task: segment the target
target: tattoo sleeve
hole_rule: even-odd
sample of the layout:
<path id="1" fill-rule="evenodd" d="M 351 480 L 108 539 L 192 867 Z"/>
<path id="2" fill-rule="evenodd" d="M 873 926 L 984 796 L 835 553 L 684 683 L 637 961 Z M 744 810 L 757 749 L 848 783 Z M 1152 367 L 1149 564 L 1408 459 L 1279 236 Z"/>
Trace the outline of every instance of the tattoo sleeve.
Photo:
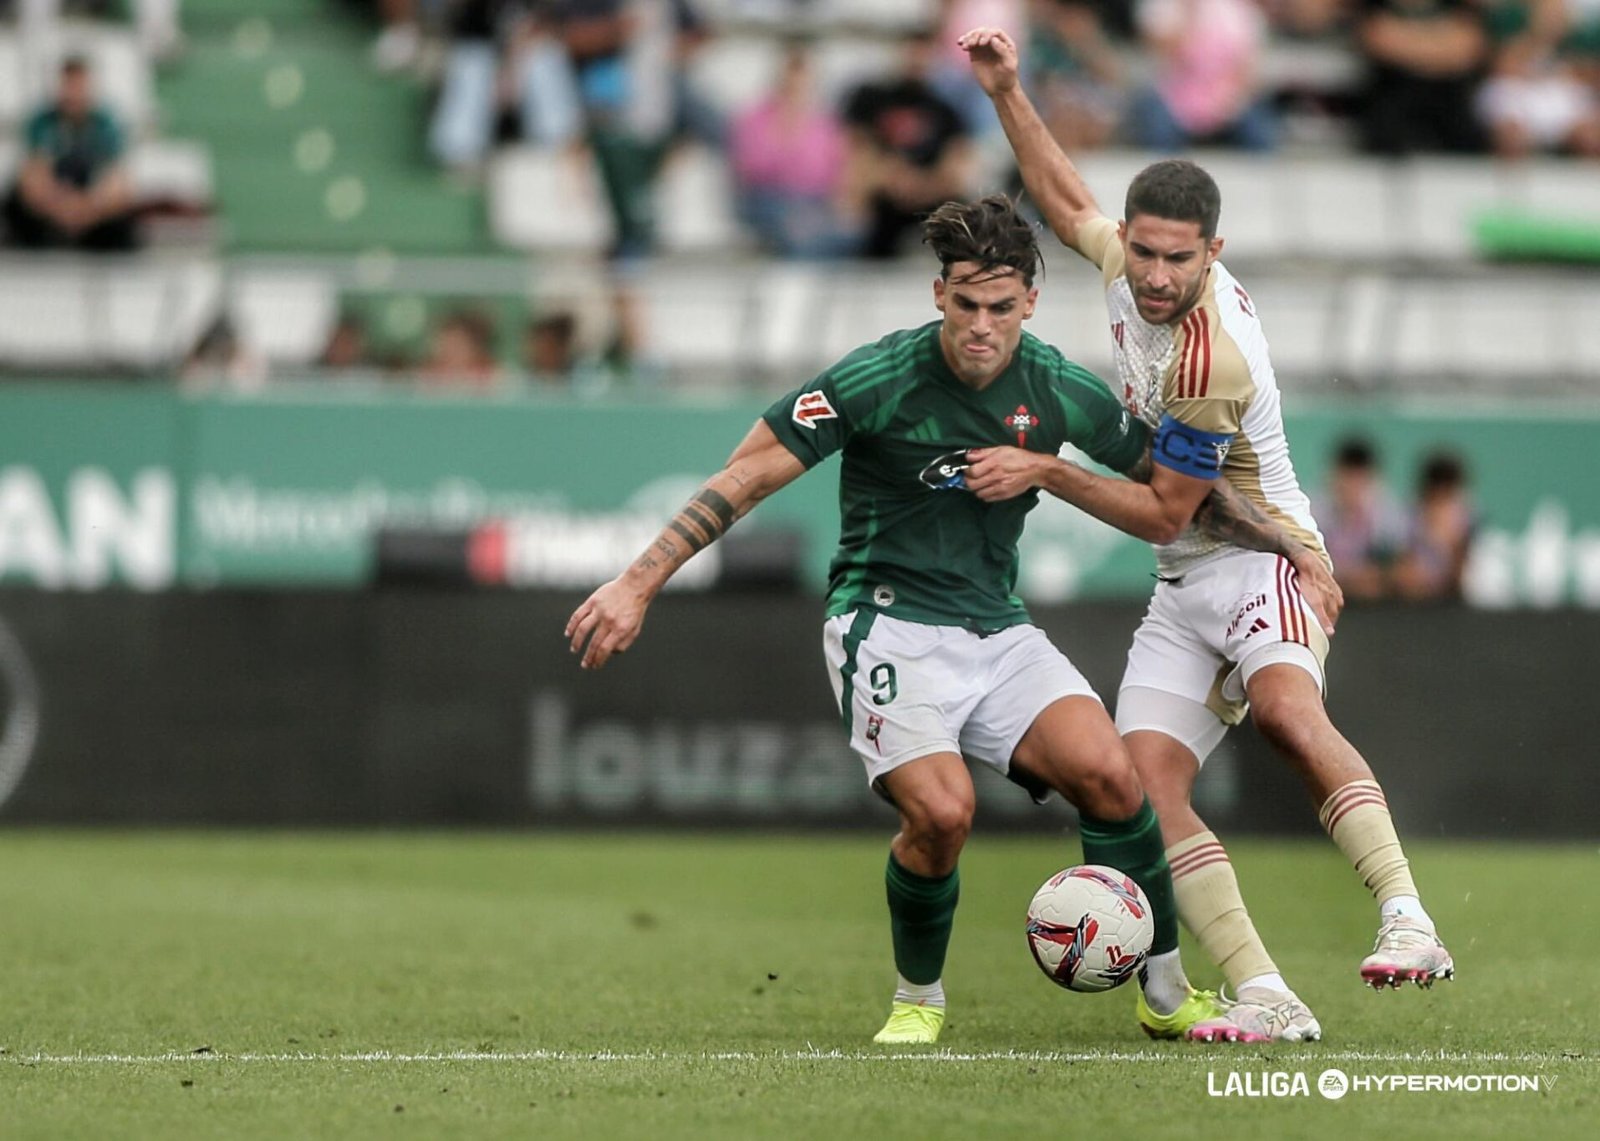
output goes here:
<path id="1" fill-rule="evenodd" d="M 1233 487 L 1225 477 L 1217 480 L 1211 492 L 1195 512 L 1194 524 L 1205 533 L 1242 549 L 1291 556 L 1302 546 L 1256 504 Z"/>

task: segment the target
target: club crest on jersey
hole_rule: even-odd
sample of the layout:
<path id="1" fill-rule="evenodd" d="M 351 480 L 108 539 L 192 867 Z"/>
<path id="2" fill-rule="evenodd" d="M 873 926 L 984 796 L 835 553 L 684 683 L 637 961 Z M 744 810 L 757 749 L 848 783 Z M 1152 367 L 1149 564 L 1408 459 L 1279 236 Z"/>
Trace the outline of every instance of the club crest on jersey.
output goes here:
<path id="1" fill-rule="evenodd" d="M 801 394 L 796 400 L 792 413 L 792 418 L 795 423 L 815 432 L 818 422 L 839 418 L 825 394 L 818 389 Z"/>
<path id="2" fill-rule="evenodd" d="M 1026 435 L 1029 430 L 1038 426 L 1040 422 L 1039 418 L 1031 414 L 1025 405 L 1019 405 L 1015 412 L 1008 416 L 1003 421 L 1008 428 L 1017 433 L 1017 447 L 1025 447 Z"/>

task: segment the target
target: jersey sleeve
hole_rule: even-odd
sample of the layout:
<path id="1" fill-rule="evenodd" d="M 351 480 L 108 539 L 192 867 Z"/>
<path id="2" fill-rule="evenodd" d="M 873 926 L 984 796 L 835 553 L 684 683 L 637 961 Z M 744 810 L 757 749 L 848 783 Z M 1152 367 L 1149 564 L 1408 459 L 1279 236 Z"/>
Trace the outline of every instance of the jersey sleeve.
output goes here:
<path id="1" fill-rule="evenodd" d="M 1111 470 L 1122 472 L 1131 469 L 1144 454 L 1149 440 L 1149 431 L 1143 423 L 1130 415 L 1105 383 L 1093 373 L 1056 353 L 1058 364 L 1052 380 L 1053 389 L 1066 421 L 1065 442 L 1077 447 L 1096 462 Z"/>
<path id="2" fill-rule="evenodd" d="M 1107 285 L 1122 273 L 1124 264 L 1122 249 L 1117 233 L 1117 224 L 1108 217 L 1100 216 L 1081 226 L 1078 231 L 1078 248 L 1080 252 L 1102 270 L 1103 278 Z"/>
<path id="3" fill-rule="evenodd" d="M 763 415 L 763 419 L 782 443 L 809 469 L 845 446 L 854 431 L 854 424 L 839 393 L 836 376 L 830 371 L 779 399 Z"/>
<path id="4" fill-rule="evenodd" d="M 1217 315 L 1202 307 L 1191 312 L 1183 321 L 1173 362 L 1164 381 L 1166 413 L 1156 430 L 1152 451 L 1153 461 L 1178 472 L 1206 480 L 1220 477 L 1233 441 L 1241 430 L 1243 418 L 1254 395 L 1254 382 L 1246 360 L 1231 338 L 1220 332 Z"/>

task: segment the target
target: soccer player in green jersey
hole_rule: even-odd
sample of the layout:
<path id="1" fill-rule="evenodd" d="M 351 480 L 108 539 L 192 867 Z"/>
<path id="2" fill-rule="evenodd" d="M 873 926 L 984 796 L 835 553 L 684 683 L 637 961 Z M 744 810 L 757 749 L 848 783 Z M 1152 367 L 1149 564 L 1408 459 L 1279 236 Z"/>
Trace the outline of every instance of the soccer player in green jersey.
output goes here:
<path id="1" fill-rule="evenodd" d="M 1221 1010 L 1214 995 L 1191 989 L 1178 960 L 1178 918 L 1160 829 L 1113 722 L 1085 678 L 1035 625 L 1015 592 L 1019 538 L 1038 491 L 998 497 L 984 486 L 985 449 L 1006 445 L 1052 458 L 1069 442 L 1115 471 L 1148 469 L 1149 433 L 1097 378 L 1021 329 L 1036 307 L 1037 236 L 1007 198 L 991 197 L 972 204 L 946 203 L 927 220 L 924 237 L 942 263 L 932 296 L 943 320 L 889 335 L 856 351 L 766 411 L 728 461 L 625 572 L 597 590 L 574 612 L 565 631 L 584 668 L 598 668 L 636 640 L 649 604 L 675 570 L 761 501 L 834 452 L 844 452 L 840 473 L 841 541 L 830 574 L 823 644 L 842 720 L 872 784 L 901 814 L 885 871 L 894 955 L 900 978 L 880 1043 L 932 1043 L 944 1023 L 943 967 L 959 892 L 958 859 L 971 825 L 976 795 L 963 756 L 998 769 L 1040 800 L 1055 790 L 1079 809 L 1084 861 L 1125 870 L 1148 894 L 1156 922 L 1151 969 L 1142 974 L 1144 1025 L 1154 1036 L 1175 1037 Z M 1267 525 L 1256 535 L 1234 517 L 1227 528 L 1233 539 L 1280 551 L 1285 536 Z M 1214 496 L 1204 513 L 1228 514 Z"/>

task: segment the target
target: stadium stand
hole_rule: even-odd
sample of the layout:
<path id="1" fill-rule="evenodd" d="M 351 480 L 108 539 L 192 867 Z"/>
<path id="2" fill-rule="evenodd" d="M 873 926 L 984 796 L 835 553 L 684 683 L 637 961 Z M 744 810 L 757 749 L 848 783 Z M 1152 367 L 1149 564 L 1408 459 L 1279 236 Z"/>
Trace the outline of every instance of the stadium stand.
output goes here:
<path id="1" fill-rule="evenodd" d="M 479 186 L 450 180 L 427 162 L 424 140 L 430 87 L 415 75 L 379 73 L 365 62 L 373 27 L 351 8 L 288 0 L 265 13 L 243 0 L 201 0 L 183 6 L 187 50 L 182 67 L 158 76 L 126 27 L 70 24 L 61 42 L 90 52 L 103 96 L 132 127 L 129 166 L 155 248 L 117 265 L 0 256 L 0 298 L 16 299 L 0 317 L 0 371 L 170 371 L 205 330 L 222 318 L 279 373 L 310 368 L 342 308 L 422 315 L 397 324 L 421 329 L 430 311 L 476 294 L 524 311 L 572 303 L 586 343 L 606 343 L 617 321 L 604 258 L 617 234 L 598 176 L 584 151 L 510 143 L 497 149 Z M 1564 392 L 1594 380 L 1595 337 L 1578 317 L 1598 299 L 1587 277 L 1499 264 L 1489 257 L 1552 225 L 1587 234 L 1600 224 L 1591 166 L 1553 157 L 1516 162 L 1422 156 L 1380 161 L 1352 153 L 1339 119 L 1320 110 L 1311 118 L 1290 116 L 1286 148 L 1270 156 L 1206 149 L 1196 154 L 1224 186 L 1227 257 L 1263 300 L 1279 368 L 1290 381 L 1315 388 L 1456 385 Z M 796 264 L 763 259 L 738 220 L 725 155 L 699 140 L 669 153 L 653 189 L 656 253 L 628 274 L 650 360 L 682 384 L 781 386 L 880 329 L 926 319 L 926 269 L 918 262 L 870 272 L 855 264 Z M 693 56 L 688 82 L 723 119 L 768 92 L 791 32 L 812 36 L 819 94 L 834 104 L 852 84 L 893 66 L 897 35 L 934 15 L 932 0 L 797 4 L 720 0 L 698 6 L 714 34 Z M 1096 367 L 1106 367 L 1092 276 L 1055 252 L 1035 330 Z M 1336 38 L 1275 40 L 1263 63 L 1270 87 L 1295 98 L 1347 93 L 1359 79 L 1359 60 Z M 16 131 L 50 75 L 0 28 L 0 181 L 10 181 L 19 161 Z M 1109 210 L 1149 153 L 1117 148 L 1074 156 Z M 988 138 L 976 191 L 1013 186 L 1008 152 Z M 1149 71 L 1134 49 L 1125 46 L 1134 83 Z M 47 310 L 59 318 L 41 325 L 25 316 Z"/>

